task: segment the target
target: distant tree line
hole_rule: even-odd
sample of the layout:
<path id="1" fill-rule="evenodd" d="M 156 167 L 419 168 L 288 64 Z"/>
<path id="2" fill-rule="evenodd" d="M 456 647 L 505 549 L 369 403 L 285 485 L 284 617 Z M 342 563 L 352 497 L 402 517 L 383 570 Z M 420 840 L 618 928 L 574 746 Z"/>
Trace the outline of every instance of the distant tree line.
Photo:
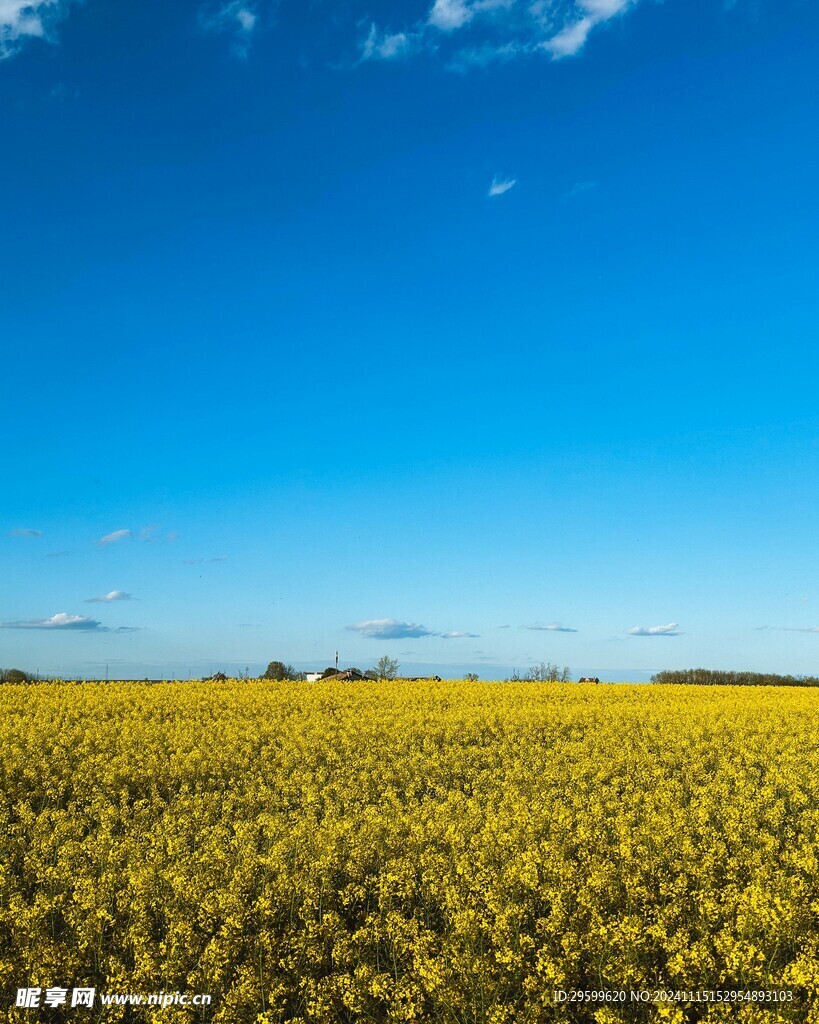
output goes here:
<path id="1" fill-rule="evenodd" d="M 516 670 L 512 674 L 507 681 L 512 682 L 532 681 L 549 682 L 568 682 L 571 677 L 571 672 L 568 666 L 561 667 L 555 664 L 541 662 L 540 665 L 532 666 L 522 674 Z"/>
<path id="2" fill-rule="evenodd" d="M 786 675 L 743 671 L 728 671 L 697 668 L 682 670 L 668 670 L 657 673 L 651 677 L 651 682 L 659 684 L 686 685 L 762 686 L 819 686 L 819 677 Z"/>
<path id="3" fill-rule="evenodd" d="M 363 671 L 356 668 L 347 668 L 344 672 L 357 674 L 363 677 L 375 680 L 387 680 L 396 678 L 398 673 L 399 665 L 398 661 L 385 655 L 381 657 L 377 664 L 371 669 Z M 298 671 L 290 664 L 279 661 L 271 661 L 263 675 L 263 679 L 275 681 L 297 681 L 305 679 L 306 673 Z M 338 674 L 342 671 L 330 665 L 321 674 L 321 678 L 328 678 Z"/>

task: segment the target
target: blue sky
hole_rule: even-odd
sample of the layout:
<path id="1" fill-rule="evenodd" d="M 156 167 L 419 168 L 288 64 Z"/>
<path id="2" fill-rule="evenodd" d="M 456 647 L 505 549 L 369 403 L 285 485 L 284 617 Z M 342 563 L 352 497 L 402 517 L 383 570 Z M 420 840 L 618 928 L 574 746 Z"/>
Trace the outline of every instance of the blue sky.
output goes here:
<path id="1" fill-rule="evenodd" d="M 819 671 L 819 416 L 816 411 L 819 115 L 816 98 L 819 9 L 802 1 L 459 0 L 176 4 L 0 0 L 0 328 L 1 346 L 0 664 L 77 675 L 175 676 L 284 661 L 320 669 L 334 658 L 365 668 L 387 653 L 409 671 L 496 676 L 545 659 L 608 678 L 644 678 L 657 668 L 700 666 L 808 673 Z"/>

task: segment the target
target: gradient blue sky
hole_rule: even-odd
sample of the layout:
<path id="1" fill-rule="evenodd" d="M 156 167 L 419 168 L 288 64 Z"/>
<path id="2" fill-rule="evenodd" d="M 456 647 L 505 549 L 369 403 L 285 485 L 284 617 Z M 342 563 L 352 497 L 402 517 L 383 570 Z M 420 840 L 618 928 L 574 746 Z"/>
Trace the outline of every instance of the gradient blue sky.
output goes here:
<path id="1" fill-rule="evenodd" d="M 497 676 L 545 659 L 614 679 L 692 665 L 819 673 L 819 482 L 817 214 L 819 7 L 803 1 L 474 0 L 234 3 L 0 0 L 0 328 L 1 348 L 0 663 L 55 673 L 153 677 L 262 666 L 273 657 L 320 669 L 333 660 L 366 667 L 387 653 L 410 671 Z"/>

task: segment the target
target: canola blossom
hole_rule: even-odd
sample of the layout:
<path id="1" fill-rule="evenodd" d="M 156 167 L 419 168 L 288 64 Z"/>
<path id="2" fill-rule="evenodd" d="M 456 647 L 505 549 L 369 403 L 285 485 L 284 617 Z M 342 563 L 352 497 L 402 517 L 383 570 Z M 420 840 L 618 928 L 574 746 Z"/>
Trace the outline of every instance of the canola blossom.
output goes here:
<path id="1" fill-rule="evenodd" d="M 435 682 L 278 684 L 235 680 L 224 683 L 92 683 L 0 687 L 0 991 L 58 983 L 124 991 L 211 992 L 211 1006 L 144 1010 L 114 1006 L 46 1011 L 0 1006 L 0 1021 L 209 1021 L 231 1024 L 398 1022 L 497 1024 L 732 1021 L 819 1023 L 819 693 L 805 689 Z M 790 990 L 793 998 L 774 1007 L 754 1002 L 569 1003 L 556 1001 L 555 991 L 652 990 Z"/>

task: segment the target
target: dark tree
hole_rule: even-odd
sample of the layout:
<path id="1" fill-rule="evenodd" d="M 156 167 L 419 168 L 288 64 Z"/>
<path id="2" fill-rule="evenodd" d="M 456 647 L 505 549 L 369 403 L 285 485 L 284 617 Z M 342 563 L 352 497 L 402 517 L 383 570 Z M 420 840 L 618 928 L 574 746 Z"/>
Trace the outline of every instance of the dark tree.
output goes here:
<path id="1" fill-rule="evenodd" d="M 24 671 L 15 668 L 9 669 L 0 669 L 0 682 L 18 685 L 27 683 L 32 681 L 33 677 Z"/>

